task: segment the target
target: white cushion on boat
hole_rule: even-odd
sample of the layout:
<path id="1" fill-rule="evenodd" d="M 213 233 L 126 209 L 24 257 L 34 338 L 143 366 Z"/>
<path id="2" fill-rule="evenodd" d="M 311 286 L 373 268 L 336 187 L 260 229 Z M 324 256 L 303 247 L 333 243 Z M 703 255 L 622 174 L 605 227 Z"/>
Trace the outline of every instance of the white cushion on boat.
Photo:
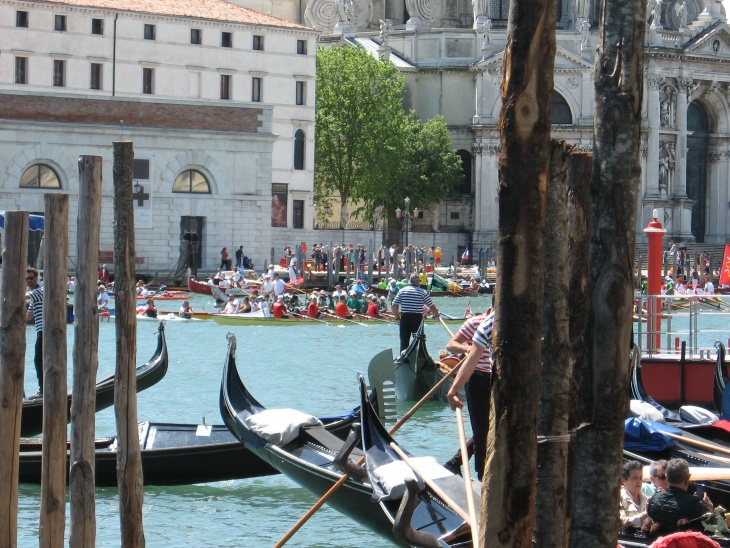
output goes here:
<path id="1" fill-rule="evenodd" d="M 446 477 L 453 476 L 454 474 L 438 463 L 434 457 L 428 456 L 416 457 L 410 459 L 414 467 L 422 474 L 424 479 L 433 480 L 437 480 Z"/>
<path id="2" fill-rule="evenodd" d="M 650 420 L 662 423 L 665 423 L 665 419 L 660 411 L 650 404 L 639 400 L 630 400 L 630 415 L 641 419 Z"/>
<path id="3" fill-rule="evenodd" d="M 405 483 L 407 479 L 417 479 L 410 467 L 405 462 L 398 460 L 375 468 L 373 474 L 379 482 L 387 496 L 380 500 L 396 500 L 402 498 L 406 490 Z M 425 485 L 422 480 L 418 479 L 419 489 L 424 489 Z"/>
<path id="4" fill-rule="evenodd" d="M 682 419 L 697 424 L 712 424 L 718 420 L 718 416 L 706 409 L 696 406 L 681 406 L 679 414 Z"/>
<path id="5" fill-rule="evenodd" d="M 248 418 L 246 422 L 253 432 L 259 435 L 271 443 L 278 445 L 286 445 L 297 437 L 302 426 L 323 426 L 317 417 L 303 413 L 293 409 L 267 409 Z"/>

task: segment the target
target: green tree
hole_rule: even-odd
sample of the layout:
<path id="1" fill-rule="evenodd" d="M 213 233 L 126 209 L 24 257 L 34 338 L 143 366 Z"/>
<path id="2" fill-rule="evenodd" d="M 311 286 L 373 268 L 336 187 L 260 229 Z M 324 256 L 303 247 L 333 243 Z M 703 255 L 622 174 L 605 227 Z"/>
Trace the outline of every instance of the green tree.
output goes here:
<path id="1" fill-rule="evenodd" d="M 462 175 L 460 159 L 453 149 L 447 127 L 441 116 L 424 122 L 416 119 L 413 113 L 406 113 L 402 105 L 405 88 L 403 76 L 391 63 L 379 61 L 358 47 L 319 48 L 317 58 L 315 201 L 323 206 L 333 194 L 338 193 L 342 204 L 341 223 L 347 222 L 349 204 L 356 202 L 359 206 L 354 215 L 369 221 L 378 207 L 388 214 L 390 228 L 396 227 L 394 212 L 406 196 L 410 196 L 415 206 L 425 209 L 452 195 Z"/>
<path id="2" fill-rule="evenodd" d="M 406 85 L 393 64 L 380 62 L 359 48 L 345 47 L 318 48 L 317 56 L 316 141 L 315 157 L 315 199 L 318 204 L 326 204 L 332 194 L 339 194 L 342 206 L 342 224 L 346 223 L 348 218 L 347 207 L 349 202 L 360 200 L 368 183 L 378 172 L 382 155 L 379 149 L 394 149 L 395 145 L 388 142 L 395 139 L 403 114 L 402 102 Z"/>

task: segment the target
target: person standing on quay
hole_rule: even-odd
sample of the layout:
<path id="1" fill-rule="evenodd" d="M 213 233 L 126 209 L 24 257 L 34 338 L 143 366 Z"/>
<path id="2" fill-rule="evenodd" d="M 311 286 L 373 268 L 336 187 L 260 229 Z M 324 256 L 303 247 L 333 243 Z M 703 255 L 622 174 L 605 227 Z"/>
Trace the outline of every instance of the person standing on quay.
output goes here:
<path id="1" fill-rule="evenodd" d="M 410 342 L 411 335 L 417 332 L 423 319 L 424 308 L 428 308 L 438 318 L 439 312 L 434 304 L 428 291 L 420 287 L 420 276 L 417 274 L 412 274 L 409 280 L 409 285 L 400 290 L 395 297 L 392 304 L 392 310 L 394 318 L 399 322 L 400 334 L 400 349 L 401 353 L 407 348 Z"/>
<path id="2" fill-rule="evenodd" d="M 34 362 L 39 388 L 37 392 L 27 399 L 33 399 L 42 398 L 43 394 L 43 289 L 40 284 L 39 273 L 35 268 L 28 268 L 26 272 L 26 283 L 28 290 L 28 295 L 30 302 L 26 317 L 26 321 L 33 320 L 37 334 L 34 356 Z"/>

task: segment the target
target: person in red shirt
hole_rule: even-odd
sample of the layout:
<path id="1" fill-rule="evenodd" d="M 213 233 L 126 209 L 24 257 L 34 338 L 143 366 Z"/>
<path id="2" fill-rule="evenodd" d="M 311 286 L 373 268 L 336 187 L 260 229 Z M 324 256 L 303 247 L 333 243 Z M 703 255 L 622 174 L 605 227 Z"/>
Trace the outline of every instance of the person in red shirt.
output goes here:
<path id="1" fill-rule="evenodd" d="M 346 304 L 346 300 L 344 295 L 341 295 L 338 302 L 335 307 L 335 313 L 337 317 L 342 318 L 347 318 L 351 316 L 350 311 Z"/>
<path id="2" fill-rule="evenodd" d="M 380 318 L 380 309 L 377 296 L 373 295 L 371 298 L 371 302 L 368 304 L 367 313 L 368 316 L 374 318 Z"/>
<path id="3" fill-rule="evenodd" d="M 317 302 L 317 298 L 315 295 L 311 300 L 307 310 L 307 314 L 309 318 L 316 319 L 320 316 L 319 309 Z"/>
<path id="4" fill-rule="evenodd" d="M 287 310 L 285 305 L 283 301 L 283 296 L 279 296 L 276 303 L 272 306 L 272 313 L 274 318 L 283 318 L 288 317 Z"/>

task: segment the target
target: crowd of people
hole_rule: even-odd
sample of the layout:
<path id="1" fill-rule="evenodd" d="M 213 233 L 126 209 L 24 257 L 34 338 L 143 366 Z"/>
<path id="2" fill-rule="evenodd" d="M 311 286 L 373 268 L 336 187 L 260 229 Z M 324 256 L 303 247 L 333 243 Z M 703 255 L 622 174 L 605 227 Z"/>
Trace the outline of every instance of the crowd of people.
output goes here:
<path id="1" fill-rule="evenodd" d="M 637 461 L 628 461 L 624 463 L 621 478 L 621 495 L 619 507 L 619 514 L 622 531 L 640 530 L 651 535 L 667 534 L 682 530 L 703 531 L 702 520 L 713 522 L 718 518 L 713 514 L 714 506 L 702 485 L 692 482 L 689 466 L 686 460 L 679 458 L 668 460 L 659 460 L 651 464 L 649 469 L 650 483 L 643 483 L 643 465 Z"/>

